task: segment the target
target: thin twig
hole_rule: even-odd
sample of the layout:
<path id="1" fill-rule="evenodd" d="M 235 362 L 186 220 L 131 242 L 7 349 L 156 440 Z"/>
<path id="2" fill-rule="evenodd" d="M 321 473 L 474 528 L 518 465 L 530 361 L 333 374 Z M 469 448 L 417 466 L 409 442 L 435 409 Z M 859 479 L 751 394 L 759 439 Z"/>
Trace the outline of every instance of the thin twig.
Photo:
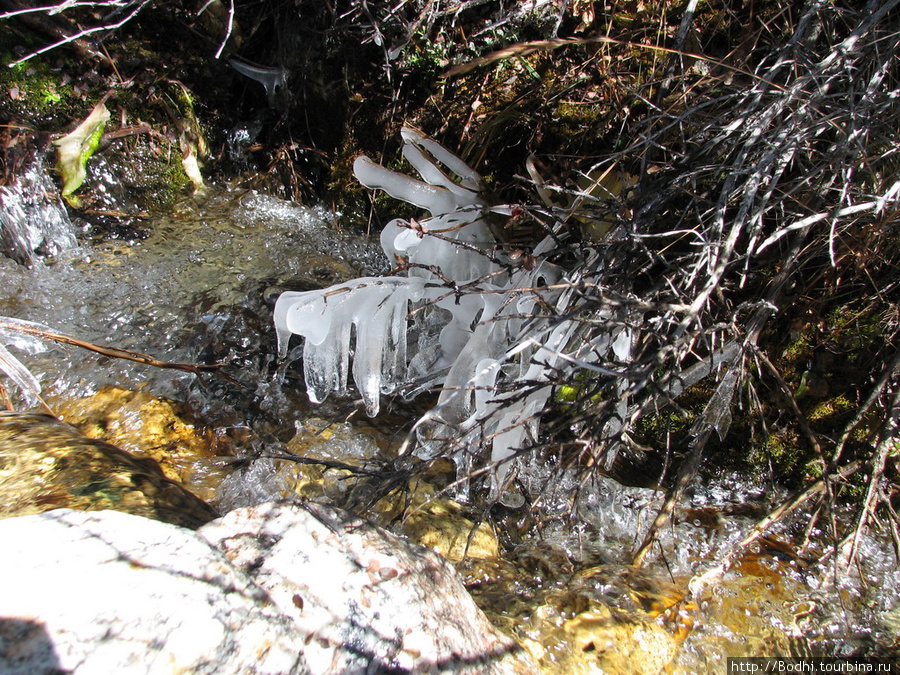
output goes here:
<path id="1" fill-rule="evenodd" d="M 163 361 L 146 354 L 116 347 L 105 346 L 82 340 L 48 330 L 19 323 L 7 324 L 0 320 L 0 327 L 5 328 L 62 344 L 67 344 L 113 358 L 123 359 L 162 369 L 174 369 L 193 373 L 198 375 L 206 373 L 214 373 L 235 384 L 242 386 L 240 382 L 220 371 L 225 363 L 209 364 L 193 364 Z"/>
<path id="2" fill-rule="evenodd" d="M 9 64 L 11 67 L 19 65 L 47 52 L 70 43 L 81 40 L 86 37 L 98 33 L 109 32 L 114 30 L 120 28 L 133 19 L 149 2 L 149 0 L 142 0 L 142 2 L 138 3 L 128 15 L 116 22 L 84 29 L 52 44 L 48 45 L 33 52 Z"/>

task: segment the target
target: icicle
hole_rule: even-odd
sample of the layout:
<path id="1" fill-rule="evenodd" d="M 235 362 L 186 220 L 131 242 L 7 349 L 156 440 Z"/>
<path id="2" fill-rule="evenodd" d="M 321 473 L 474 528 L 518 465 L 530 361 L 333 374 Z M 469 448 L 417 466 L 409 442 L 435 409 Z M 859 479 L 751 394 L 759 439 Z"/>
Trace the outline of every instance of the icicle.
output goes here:
<path id="1" fill-rule="evenodd" d="M 458 157 L 433 140 L 416 130 L 409 127 L 402 127 L 401 136 L 405 142 L 404 153 L 417 154 L 425 158 L 421 165 L 409 160 L 426 180 L 432 182 L 430 178 L 422 172 L 427 171 L 432 176 L 432 168 L 445 177 L 450 183 L 455 184 L 428 156 L 441 163 L 459 179 L 459 184 L 468 190 L 472 197 L 471 203 L 482 203 L 480 195 L 483 189 L 481 176 Z M 445 183 L 439 181 L 434 183 L 446 187 L 450 187 Z"/>
<path id="2" fill-rule="evenodd" d="M 520 492 L 508 489 L 518 451 L 537 439 L 539 419 L 553 391 L 552 376 L 558 369 L 578 322 L 558 320 L 568 309 L 573 291 L 554 288 L 564 278 L 561 269 L 541 259 L 536 266 L 507 274 L 488 254 L 496 245 L 484 217 L 491 210 L 482 196 L 482 178 L 452 153 L 413 129 L 403 128 L 403 156 L 421 176 L 422 181 L 391 171 L 361 156 L 353 167 L 359 182 L 431 212 L 431 217 L 417 222 L 392 219 L 381 232 L 381 245 L 388 259 L 408 262 L 408 276 L 360 279 L 317 291 L 283 294 L 274 308 L 280 353 L 285 354 L 291 333 L 305 337 L 304 364 L 310 399 L 321 402 L 331 392 L 345 392 L 350 371 L 369 415 L 378 414 L 380 395 L 397 391 L 408 397 L 440 384 L 438 403 L 416 423 L 417 453 L 425 458 L 451 453 L 464 471 L 474 460 L 472 454 L 488 446 L 493 465 L 492 494 L 511 507 L 523 501 Z M 582 346 L 581 359 L 605 359 L 610 350 L 623 362 L 631 357 L 632 331 L 613 326 L 600 343 Z M 548 236 L 536 248 L 533 255 L 541 257 L 556 247 L 556 239 Z"/>
<path id="3" fill-rule="evenodd" d="M 459 207 L 461 202 L 465 203 L 465 199 L 441 187 L 435 186 L 397 173 L 383 167 L 364 156 L 359 156 L 354 162 L 354 173 L 361 183 L 366 187 L 382 189 L 392 196 L 403 201 L 428 210 L 433 215 L 447 213 Z"/>
<path id="4" fill-rule="evenodd" d="M 290 335 L 295 334 L 305 338 L 304 355 L 304 370 L 309 398 L 314 402 L 322 402 L 331 392 L 345 392 L 349 356 L 355 331 L 355 353 L 352 370 L 354 381 L 363 398 L 368 414 L 373 417 L 378 413 L 380 393 L 392 391 L 403 379 L 406 371 L 406 335 L 409 304 L 422 300 L 426 281 L 414 278 L 386 277 L 382 278 L 361 278 L 323 290 L 283 293 L 276 302 L 274 314 L 280 356 L 286 356 Z"/>

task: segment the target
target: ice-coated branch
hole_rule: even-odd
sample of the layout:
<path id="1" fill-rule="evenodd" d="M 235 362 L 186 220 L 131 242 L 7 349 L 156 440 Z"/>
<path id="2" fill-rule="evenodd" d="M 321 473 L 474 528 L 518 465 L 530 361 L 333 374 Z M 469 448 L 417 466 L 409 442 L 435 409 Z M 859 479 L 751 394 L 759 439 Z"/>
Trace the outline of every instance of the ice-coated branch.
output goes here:
<path id="1" fill-rule="evenodd" d="M 304 371 L 309 399 L 319 403 L 332 393 L 347 393 L 350 374 L 370 417 L 379 413 L 381 395 L 402 391 L 408 398 L 430 387 L 441 387 L 437 404 L 415 425 L 418 455 L 452 455 L 464 460 L 483 447 L 495 468 L 492 494 L 512 505 L 522 500 L 502 489 L 516 455 L 537 436 L 539 419 L 553 391 L 553 376 L 578 325 L 574 320 L 562 320 L 573 293 L 561 270 L 544 260 L 556 242 L 549 236 L 533 251 L 534 264 L 512 271 L 501 267 L 490 252 L 497 246 L 485 219 L 490 207 L 482 194 L 482 178 L 454 154 L 415 130 L 403 128 L 403 156 L 422 178 L 416 179 L 385 168 L 364 156 L 356 159 L 353 170 L 361 183 L 429 211 L 432 217 L 417 221 L 391 220 L 381 233 L 381 245 L 389 260 L 405 261 L 406 276 L 355 279 L 326 289 L 280 295 L 274 311 L 280 354 L 286 356 L 291 335 L 304 337 Z M 606 342 L 623 351 L 614 336 Z"/>

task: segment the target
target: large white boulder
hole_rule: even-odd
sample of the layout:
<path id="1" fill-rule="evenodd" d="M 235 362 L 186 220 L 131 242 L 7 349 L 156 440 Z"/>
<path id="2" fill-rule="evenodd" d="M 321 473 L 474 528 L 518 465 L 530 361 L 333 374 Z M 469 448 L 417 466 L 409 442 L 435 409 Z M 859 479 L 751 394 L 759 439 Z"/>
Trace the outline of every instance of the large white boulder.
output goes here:
<path id="1" fill-rule="evenodd" d="M 313 504 L 304 505 L 270 503 L 247 509 L 238 509 L 199 530 L 240 569 L 248 573 L 283 612 L 291 617 L 302 634 L 310 636 L 304 651 L 310 669 L 316 673 L 427 672 L 482 673 L 529 672 L 515 642 L 498 632 L 474 603 L 453 568 L 445 559 L 431 551 L 340 510 Z"/>
<path id="2" fill-rule="evenodd" d="M 0 521 L 0 673 L 28 675 L 73 671 L 81 674 L 170 673 L 260 674 L 305 673 L 302 636 L 261 590 L 200 535 L 188 529 L 115 511 L 82 512 L 65 509 Z"/>
<path id="3" fill-rule="evenodd" d="M 195 531 L 115 511 L 79 512 L 64 509 L 0 521 L 0 673 L 32 675 L 70 671 L 82 674 L 183 672 L 253 674 L 410 672 L 530 673 L 535 669 L 512 640 L 499 634 L 476 607 L 452 567 L 438 555 L 342 511 L 315 505 L 272 503 L 237 510 Z"/>

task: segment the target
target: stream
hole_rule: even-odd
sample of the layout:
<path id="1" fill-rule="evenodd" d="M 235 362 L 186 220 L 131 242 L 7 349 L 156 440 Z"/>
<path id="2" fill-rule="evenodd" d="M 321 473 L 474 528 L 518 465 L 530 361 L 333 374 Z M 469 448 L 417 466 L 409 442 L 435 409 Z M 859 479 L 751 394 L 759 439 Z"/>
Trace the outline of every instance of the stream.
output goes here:
<path id="1" fill-rule="evenodd" d="M 173 211 L 138 222 L 139 237 L 91 242 L 79 232 L 79 244 L 71 247 L 71 232 L 54 254 L 30 267 L 0 257 L 0 315 L 42 324 L 74 338 L 149 354 L 162 361 L 224 365 L 229 378 L 160 369 L 48 343 L 42 351 L 25 341 L 8 345 L 41 383 L 43 397 L 52 405 L 93 395 L 108 385 L 144 391 L 182 403 L 218 437 L 230 439 L 232 453 L 249 457 L 281 448 L 300 430 L 331 425 L 327 453 L 337 461 L 352 461 L 397 449 L 415 414 L 400 407 L 370 422 L 357 402 L 331 400 L 319 407 L 309 404 L 297 364 L 287 369 L 277 359 L 271 307 L 280 292 L 324 287 L 356 277 L 383 274 L 389 267 L 378 246 L 365 237 L 341 231 L 341 217 L 322 208 L 303 207 L 245 189 L 220 186 L 181 202 Z M 474 572 L 467 578 L 480 605 L 500 624 L 526 615 L 535 599 L 554 607 L 558 636 L 525 624 L 516 631 L 541 643 L 549 662 L 571 669 L 572 647 L 562 643 L 572 632 L 572 612 L 561 595 L 602 600 L 623 616 L 656 597 L 683 592 L 690 577 L 743 537 L 758 517 L 786 496 L 763 481 L 732 474 L 695 486 L 661 541 L 661 554 L 639 574 L 624 567 L 661 503 L 661 492 L 625 487 L 599 475 L 586 486 L 566 470 L 533 461 L 522 481 L 543 486 L 539 537 L 525 537 L 503 557 L 522 571 L 516 590 L 497 582 L 474 583 Z M 746 557 L 695 604 L 683 603 L 670 613 L 656 613 L 677 638 L 678 649 L 670 672 L 689 673 L 724 672 L 727 656 L 871 654 L 900 635 L 900 584 L 888 535 L 863 535 L 857 569 L 836 575 L 827 548 L 799 556 L 775 534 L 761 551 Z M 293 490 L 282 462 L 262 458 L 234 469 L 228 461 L 206 461 L 217 470 L 198 468 L 191 488 L 224 510 L 285 496 Z M 796 521 L 787 521 L 780 531 L 795 534 Z"/>

